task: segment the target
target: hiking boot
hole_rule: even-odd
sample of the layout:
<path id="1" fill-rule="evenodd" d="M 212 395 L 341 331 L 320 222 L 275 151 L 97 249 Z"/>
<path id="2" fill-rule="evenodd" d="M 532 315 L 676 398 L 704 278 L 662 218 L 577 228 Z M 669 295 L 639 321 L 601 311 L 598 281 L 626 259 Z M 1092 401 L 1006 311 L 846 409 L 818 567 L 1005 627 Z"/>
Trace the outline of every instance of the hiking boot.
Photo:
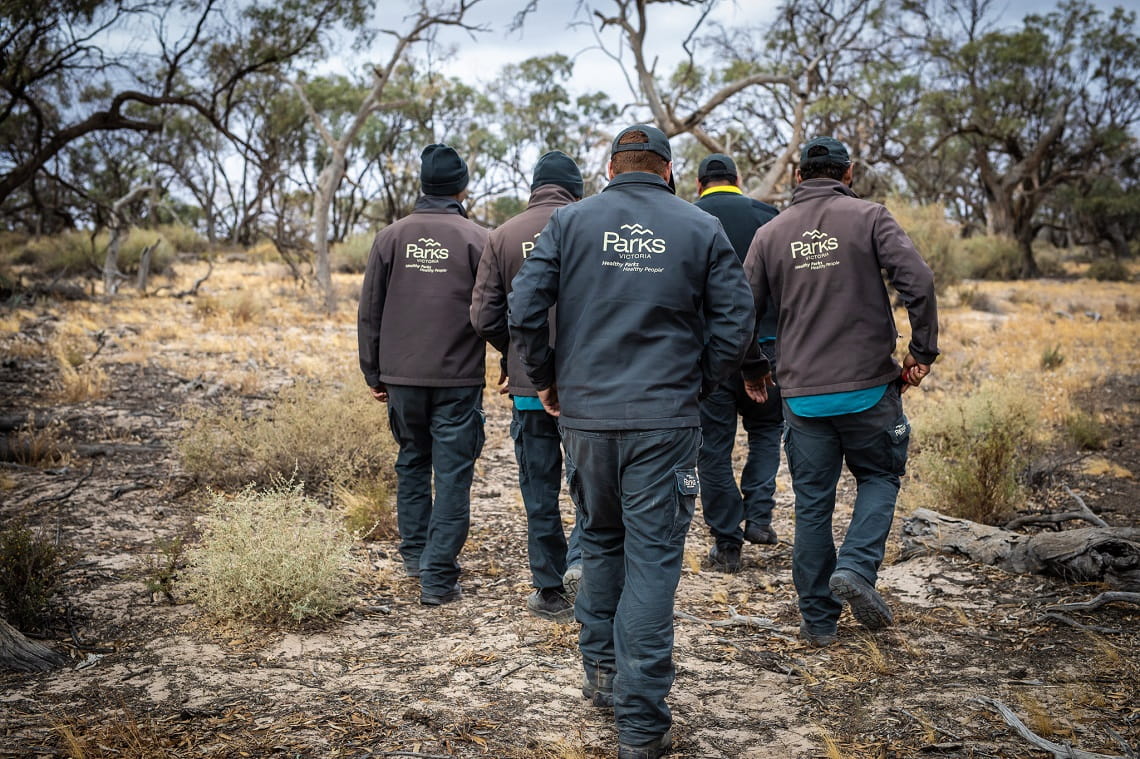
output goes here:
<path id="1" fill-rule="evenodd" d="M 806 622 L 801 622 L 799 633 L 799 637 L 813 647 L 820 648 L 827 647 L 837 642 L 837 635 L 833 632 L 829 633 L 813 632 L 806 626 Z"/>
<path id="2" fill-rule="evenodd" d="M 555 588 L 537 589 L 528 596 L 526 604 L 531 613 L 539 617 L 563 624 L 568 624 L 574 621 L 574 605 L 568 601 L 561 587 Z"/>
<path id="3" fill-rule="evenodd" d="M 618 759 L 658 759 L 672 751 L 672 733 L 670 729 L 650 743 L 634 746 L 623 743 L 619 744 Z"/>
<path id="4" fill-rule="evenodd" d="M 753 544 L 768 545 L 773 545 L 778 543 L 778 538 L 776 533 L 771 526 L 762 526 L 749 523 L 746 523 L 744 534 L 744 539 Z"/>
<path id="5" fill-rule="evenodd" d="M 718 542 L 709 549 L 708 557 L 714 569 L 728 573 L 735 573 L 741 570 L 741 545 L 728 542 Z"/>
<path id="6" fill-rule="evenodd" d="M 568 566 L 562 578 L 564 591 L 568 601 L 573 602 L 578 592 L 582 576 L 582 565 L 580 561 Z"/>
<path id="7" fill-rule="evenodd" d="M 859 623 L 872 631 L 892 625 L 893 617 L 885 601 L 873 586 L 853 571 L 846 569 L 838 569 L 830 576 L 829 585 L 832 594 L 850 604 L 852 614 Z"/>
<path id="8" fill-rule="evenodd" d="M 597 672 L 592 679 L 588 674 L 584 678 L 582 688 L 583 697 L 591 702 L 592 706 L 602 709 L 612 709 L 614 705 L 613 684 L 613 673 Z"/>
<path id="9" fill-rule="evenodd" d="M 430 606 L 438 606 L 460 600 L 462 596 L 461 588 L 458 582 L 455 582 L 451 589 L 442 594 L 429 593 L 425 591 L 421 591 L 420 604 Z"/>

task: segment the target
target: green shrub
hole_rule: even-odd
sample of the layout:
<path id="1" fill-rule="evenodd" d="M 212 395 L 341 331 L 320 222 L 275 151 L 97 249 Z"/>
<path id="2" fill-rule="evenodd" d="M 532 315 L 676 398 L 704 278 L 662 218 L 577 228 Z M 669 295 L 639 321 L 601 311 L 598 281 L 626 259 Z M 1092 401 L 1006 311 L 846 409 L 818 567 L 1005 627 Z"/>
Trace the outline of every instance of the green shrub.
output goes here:
<path id="1" fill-rule="evenodd" d="M 1054 345 L 1046 348 L 1043 352 L 1040 364 L 1043 371 L 1050 371 L 1060 367 L 1064 363 L 1065 358 L 1058 345 Z"/>
<path id="2" fill-rule="evenodd" d="M 44 535 L 36 533 L 20 522 L 0 532 L 0 602 L 3 606 L 6 618 L 13 626 L 24 629 L 41 627 L 53 597 L 57 593 L 70 553 L 68 549 L 59 547 Z"/>
<path id="3" fill-rule="evenodd" d="M 94 241 L 90 232 L 82 230 L 72 230 L 56 235 L 32 239 L 26 243 L 16 259 L 17 263 L 26 264 L 41 272 L 51 275 L 68 274 L 76 275 L 95 272 L 101 269 L 103 256 L 108 239 L 105 233 L 96 236 Z"/>
<path id="4" fill-rule="evenodd" d="M 1110 257 L 1103 257 L 1095 260 L 1091 263 L 1086 273 L 1086 277 L 1100 281 L 1126 282 L 1131 280 L 1131 274 L 1126 266 L 1118 259 Z"/>
<path id="5" fill-rule="evenodd" d="M 1079 450 L 1105 450 L 1107 443 L 1108 431 L 1103 423 L 1094 415 L 1085 411 L 1078 411 L 1064 418 L 1063 429 L 1065 438 Z"/>
<path id="6" fill-rule="evenodd" d="M 333 245 L 330 252 L 332 267 L 335 271 L 346 273 L 364 273 L 372 244 L 375 238 L 375 233 L 367 233 L 350 237 L 342 242 Z"/>
<path id="7" fill-rule="evenodd" d="M 165 271 L 172 263 L 174 258 L 174 249 L 159 230 L 141 229 L 131 228 L 121 243 L 118 259 L 118 269 L 125 274 L 137 274 L 143 251 L 148 247 L 154 246 L 151 253 L 150 272 L 153 273 Z M 102 258 L 106 253 L 106 245 L 100 249 L 100 266 L 102 266 Z"/>
<path id="8" fill-rule="evenodd" d="M 280 392 L 272 409 L 246 416 L 235 399 L 218 408 L 190 412 L 191 424 L 178 444 L 185 468 L 205 482 L 218 487 L 241 487 L 250 482 L 263 486 L 294 477 L 305 484 L 310 494 L 329 493 L 337 486 L 355 489 L 359 481 L 382 477 L 394 480 L 393 464 L 396 450 L 385 417 L 385 408 L 372 399 L 362 382 L 328 383 L 301 383 Z"/>
<path id="9" fill-rule="evenodd" d="M 973 310 L 990 313 L 999 314 L 1005 312 L 994 298 L 986 292 L 982 291 L 975 285 L 966 287 L 960 287 L 957 292 L 960 304 Z"/>
<path id="10" fill-rule="evenodd" d="M 148 591 L 155 596 L 161 595 L 169 602 L 174 603 L 174 585 L 185 554 L 185 545 L 181 536 L 171 539 L 160 539 L 156 543 L 154 552 L 146 554 L 141 561 L 141 567 L 143 574 L 143 582 Z"/>
<path id="11" fill-rule="evenodd" d="M 1016 279 L 1021 271 L 1022 256 L 1018 243 L 1011 238 L 987 235 L 973 237 L 959 241 L 965 277 L 977 279 L 1002 280 Z"/>
<path id="12" fill-rule="evenodd" d="M 168 224 L 159 226 L 158 231 L 175 253 L 201 253 L 207 251 L 209 246 L 208 240 L 191 227 L 180 224 Z"/>
<path id="13" fill-rule="evenodd" d="M 1035 403 L 1022 389 L 986 384 L 973 395 L 949 401 L 934 409 L 925 417 L 917 432 L 922 448 L 914 460 L 914 470 L 932 493 L 931 507 L 953 516 L 994 525 L 1020 505 L 1023 497 L 1022 477 L 1028 466 L 1034 445 Z"/>
<path id="14" fill-rule="evenodd" d="M 259 492 L 250 486 L 231 499 L 215 493 L 205 524 L 201 543 L 188 552 L 188 568 L 180 583 L 187 595 L 211 615 L 223 621 L 245 621 L 272 624 L 297 624 L 331 617 L 345 608 L 350 585 L 347 569 L 352 539 L 324 508 L 304 496 L 301 484 L 287 483 Z"/>
<path id="15" fill-rule="evenodd" d="M 933 204 L 922 206 L 912 205 L 893 197 L 886 202 L 892 214 L 915 244 L 922 257 L 934 272 L 936 289 L 940 293 L 960 281 L 962 274 L 959 245 L 959 228 L 947 220 L 944 207 Z"/>

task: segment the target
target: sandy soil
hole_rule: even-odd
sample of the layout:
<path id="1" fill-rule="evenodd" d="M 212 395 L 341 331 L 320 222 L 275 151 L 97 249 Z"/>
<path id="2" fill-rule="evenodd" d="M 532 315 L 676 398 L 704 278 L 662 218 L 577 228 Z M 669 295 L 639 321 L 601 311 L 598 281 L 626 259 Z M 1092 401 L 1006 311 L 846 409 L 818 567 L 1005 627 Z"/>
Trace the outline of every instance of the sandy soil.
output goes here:
<path id="1" fill-rule="evenodd" d="M 0 520 L 20 516 L 58 534 L 82 553 L 66 576 L 66 612 L 45 635 L 47 643 L 72 655 L 72 666 L 43 676 L 0 674 L 0 756 L 613 757 L 616 739 L 611 714 L 588 707 L 580 698 L 575 629 L 536 619 L 524 610 L 529 578 L 507 407 L 488 394 L 488 442 L 473 485 L 472 534 L 462 556 L 464 599 L 436 610 L 418 605 L 418 585 L 403 576 L 392 540 L 359 545 L 359 596 L 352 611 L 322 629 L 295 632 L 216 626 L 191 605 L 154 597 L 143 587 L 144 564 L 161 539 L 193 535 L 200 500 L 172 450 L 183 404 L 209 402 L 210 387 L 149 363 L 108 363 L 112 390 L 105 400 L 52 408 L 75 443 L 103 446 L 105 455 L 78 456 L 57 469 L 7 465 Z M 676 682 L 672 694 L 679 757 L 1041 757 L 977 697 L 993 697 L 1010 704 L 1036 733 L 1092 751 L 1122 755 L 1121 740 L 1140 747 L 1140 608 L 1118 604 L 1072 618 L 1104 631 L 1095 633 L 1043 617 L 1046 605 L 1089 598 L 1102 589 L 1039 576 L 1013 576 L 956 558 L 928 554 L 901 559 L 896 536 L 879 584 L 896 613 L 895 627 L 869 636 L 845 613 L 837 646 L 815 651 L 794 638 L 798 622 L 790 571 L 793 525 L 787 468 L 781 470 L 775 524 L 782 542 L 772 547 L 746 546 L 744 572 L 730 576 L 711 571 L 703 559 L 711 542 L 699 515 L 689 536 L 676 610 L 706 621 L 676 621 Z M 1069 484 L 1113 525 L 1140 525 L 1136 480 L 1080 474 L 1076 469 L 1059 472 L 1053 485 Z M 7 355 L 0 364 L 0 415 L 42 409 L 51 366 L 34 358 Z M 1113 429 L 1105 459 L 1139 473 L 1135 415 Z M 1137 405 L 1137 378 L 1121 377 L 1105 388 L 1099 402 Z M 853 484 L 844 479 L 838 529 L 849 515 Z M 760 625 L 724 624 L 734 613 L 763 618 Z"/>

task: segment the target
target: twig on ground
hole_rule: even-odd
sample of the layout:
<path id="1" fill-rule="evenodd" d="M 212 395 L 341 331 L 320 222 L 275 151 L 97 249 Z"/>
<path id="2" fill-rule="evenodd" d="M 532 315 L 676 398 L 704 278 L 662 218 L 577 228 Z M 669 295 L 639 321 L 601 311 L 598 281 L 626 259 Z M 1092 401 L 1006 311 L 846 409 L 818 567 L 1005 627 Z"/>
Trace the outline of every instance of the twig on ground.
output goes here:
<path id="1" fill-rule="evenodd" d="M 674 612 L 674 618 L 696 622 L 712 627 L 751 626 L 774 631 L 778 628 L 772 619 L 764 617 L 742 615 L 738 613 L 734 607 L 730 606 L 729 611 L 730 615 L 728 619 L 720 620 L 706 620 L 679 610 Z"/>
<path id="2" fill-rule="evenodd" d="M 1108 591 L 1101 594 L 1089 601 L 1057 605 L 1048 607 L 1048 611 L 1064 611 L 1093 610 L 1109 603 L 1118 602 L 1140 605 L 1140 592 Z"/>
<path id="3" fill-rule="evenodd" d="M 961 737 L 953 733 L 938 727 L 930 720 L 923 720 L 904 708 L 894 707 L 889 710 L 905 715 L 923 727 L 928 727 L 932 730 L 945 736 L 955 741 L 963 741 Z"/>
<path id="4" fill-rule="evenodd" d="M 1091 626 L 1082 624 L 1071 618 L 1059 613 L 1053 612 L 1049 612 L 1042 615 L 1042 619 L 1053 619 L 1086 632 L 1090 632 L 1109 635 L 1123 634 L 1123 630 L 1116 628 L 1110 628 L 1098 626 Z"/>
<path id="5" fill-rule="evenodd" d="M 38 506 L 47 503 L 66 500 L 80 488 L 86 480 L 91 477 L 95 469 L 96 464 L 93 462 L 90 469 L 87 474 L 80 478 L 72 488 L 64 493 L 59 495 L 41 498 L 34 503 Z"/>
<path id="6" fill-rule="evenodd" d="M 480 681 L 480 684 L 485 685 L 489 685 L 496 684 L 512 674 L 528 666 L 532 663 L 528 661 L 503 672 L 498 675 Z"/>
<path id="7" fill-rule="evenodd" d="M 374 755 L 381 757 L 416 757 L 420 759 L 454 759 L 452 755 L 428 754 L 412 751 L 385 751 Z"/>
<path id="8" fill-rule="evenodd" d="M 1077 502 L 1079 510 L 1060 513 L 1026 515 L 1013 519 L 1004 525 L 1004 529 L 1011 530 L 1027 524 L 1055 524 L 1071 520 L 1082 520 L 1099 527 L 1111 527 L 1108 523 L 1092 511 L 1081 497 L 1072 491 L 1067 485 L 1062 485 L 1065 492 Z"/>
<path id="9" fill-rule="evenodd" d="M 1055 743 L 1039 736 L 1032 732 L 1013 712 L 1008 706 L 1001 702 L 984 696 L 978 696 L 974 700 L 998 711 L 1006 723 L 1011 727 L 1023 738 L 1036 747 L 1051 754 L 1058 759 L 1124 759 L 1119 756 L 1089 752 L 1064 744 Z"/>

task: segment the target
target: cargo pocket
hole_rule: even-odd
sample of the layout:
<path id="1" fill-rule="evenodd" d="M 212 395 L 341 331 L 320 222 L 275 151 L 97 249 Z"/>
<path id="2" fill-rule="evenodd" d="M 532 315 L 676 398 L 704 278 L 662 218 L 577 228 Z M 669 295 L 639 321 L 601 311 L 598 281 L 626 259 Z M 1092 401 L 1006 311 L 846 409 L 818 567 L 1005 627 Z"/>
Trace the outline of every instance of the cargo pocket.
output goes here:
<path id="1" fill-rule="evenodd" d="M 486 440 L 485 425 L 486 414 L 481 408 L 476 407 L 474 410 L 476 416 L 475 420 L 476 434 L 474 457 L 476 460 L 481 454 Z"/>
<path id="2" fill-rule="evenodd" d="M 789 471 L 791 473 L 795 473 L 795 463 L 797 459 L 794 443 L 792 441 L 790 425 L 785 424 L 782 434 L 782 440 Z"/>
<path id="3" fill-rule="evenodd" d="M 892 470 L 900 477 L 904 475 L 908 454 L 911 426 L 904 413 L 887 431 L 891 456 Z"/>
<path id="4" fill-rule="evenodd" d="M 683 542 L 695 512 L 695 504 L 696 498 L 699 493 L 699 480 L 695 469 L 675 470 L 675 483 L 676 503 L 673 524 L 670 534 L 670 543 L 675 542 L 679 540 Z"/>

